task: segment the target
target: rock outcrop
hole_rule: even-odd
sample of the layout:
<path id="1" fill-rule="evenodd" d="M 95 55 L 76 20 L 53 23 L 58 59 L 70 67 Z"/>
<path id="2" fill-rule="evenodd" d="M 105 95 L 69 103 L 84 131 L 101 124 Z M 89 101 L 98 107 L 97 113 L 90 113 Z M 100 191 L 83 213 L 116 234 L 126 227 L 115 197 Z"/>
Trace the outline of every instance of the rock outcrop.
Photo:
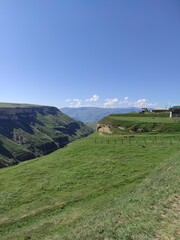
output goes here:
<path id="1" fill-rule="evenodd" d="M 98 125 L 97 123 L 97 129 L 95 129 L 99 132 L 104 133 L 110 133 L 108 134 L 112 133 L 111 130 L 112 127 L 109 125 L 99 123 Z"/>
<path id="2" fill-rule="evenodd" d="M 42 106 L 37 107 L 33 106 L 28 106 L 30 107 L 0 107 L 0 120 L 9 120 L 14 121 L 12 120 L 30 119 L 36 117 L 37 113 L 44 115 L 48 114 L 52 114 L 53 115 L 57 114 L 59 110 L 55 107 L 50 107 Z"/>

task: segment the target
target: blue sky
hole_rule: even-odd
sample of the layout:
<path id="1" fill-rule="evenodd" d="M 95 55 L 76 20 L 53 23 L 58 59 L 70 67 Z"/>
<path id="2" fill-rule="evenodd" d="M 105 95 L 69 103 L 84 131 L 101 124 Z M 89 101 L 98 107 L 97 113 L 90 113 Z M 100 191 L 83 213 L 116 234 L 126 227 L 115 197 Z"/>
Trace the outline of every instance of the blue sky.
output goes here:
<path id="1" fill-rule="evenodd" d="M 180 103 L 180 0 L 30 0 L 0 0 L 0 102 L 32 103 L 57 106 L 58 107 L 71 106 L 75 107 L 80 106 L 127 107 L 127 106 L 168 107 Z"/>

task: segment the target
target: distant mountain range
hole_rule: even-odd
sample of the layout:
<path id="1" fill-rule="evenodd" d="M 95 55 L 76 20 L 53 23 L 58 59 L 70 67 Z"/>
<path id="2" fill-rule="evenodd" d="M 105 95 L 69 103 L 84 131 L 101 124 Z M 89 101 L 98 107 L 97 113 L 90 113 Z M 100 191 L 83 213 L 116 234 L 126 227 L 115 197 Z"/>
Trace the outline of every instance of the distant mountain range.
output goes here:
<path id="1" fill-rule="evenodd" d="M 98 121 L 104 117 L 110 114 L 117 114 L 133 112 L 137 112 L 141 110 L 141 108 L 132 107 L 126 108 L 105 108 L 93 107 L 89 107 L 71 108 L 66 107 L 64 108 L 59 109 L 64 113 L 77 120 L 84 122 L 89 122 Z"/>

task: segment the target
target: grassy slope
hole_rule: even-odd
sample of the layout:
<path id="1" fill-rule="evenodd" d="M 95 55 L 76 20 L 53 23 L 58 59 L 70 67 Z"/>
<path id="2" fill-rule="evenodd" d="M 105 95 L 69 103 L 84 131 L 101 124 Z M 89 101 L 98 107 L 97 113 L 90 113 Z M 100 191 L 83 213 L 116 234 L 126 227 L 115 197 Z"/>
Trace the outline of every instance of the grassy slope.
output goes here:
<path id="1" fill-rule="evenodd" d="M 95 131 L 96 131 L 97 123 L 99 122 L 94 121 L 92 122 L 85 122 L 85 125 L 89 127 Z"/>
<path id="2" fill-rule="evenodd" d="M 178 224 L 176 211 L 179 201 L 177 184 L 178 184 L 177 175 L 179 171 L 179 141 L 176 137 L 171 143 L 166 139 L 160 141 L 147 138 L 146 142 L 143 137 L 134 138 L 132 142 L 124 138 L 112 136 L 103 136 L 94 134 L 85 139 L 79 140 L 68 145 L 67 148 L 59 150 L 38 160 L 34 160 L 22 163 L 16 166 L 0 170 L 0 232 L 2 240 L 9 239 L 144 239 L 177 239 L 178 233 Z"/>
<path id="3" fill-rule="evenodd" d="M 125 127 L 127 131 L 128 129 L 132 130 L 136 129 L 141 128 L 145 129 L 147 132 L 151 132 L 158 133 L 156 132 L 163 133 L 176 133 L 176 132 L 180 133 L 180 120 L 178 119 L 173 119 L 169 118 L 169 113 L 164 113 L 160 114 L 154 113 L 148 113 L 141 115 L 138 113 L 130 113 L 128 114 L 116 114 L 110 115 L 104 118 L 100 121 L 100 123 L 107 124 L 112 126 L 115 128 L 114 132 L 119 133 L 117 132 L 122 133 L 123 131 L 119 129 L 117 129 L 118 126 Z"/>
<path id="4" fill-rule="evenodd" d="M 150 240 L 154 239 L 169 240 L 173 239 L 174 240 L 180 239 L 180 196 L 179 185 L 180 162 L 179 163 L 180 153 L 178 153 L 165 161 L 158 167 L 140 184 L 129 194 L 125 197 L 116 199 L 111 206 L 104 211 L 94 217 L 83 222 L 77 222 L 75 225 L 74 230 L 67 235 L 65 239 L 125 239 Z M 54 239 L 61 239 L 60 234 L 57 234 Z"/>

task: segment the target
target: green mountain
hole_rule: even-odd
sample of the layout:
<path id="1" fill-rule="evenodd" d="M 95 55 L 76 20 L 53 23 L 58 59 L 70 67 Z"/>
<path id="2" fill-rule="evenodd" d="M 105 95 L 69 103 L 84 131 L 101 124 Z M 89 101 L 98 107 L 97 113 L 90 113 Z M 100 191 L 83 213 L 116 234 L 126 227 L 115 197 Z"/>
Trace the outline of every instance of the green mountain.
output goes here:
<path id="1" fill-rule="evenodd" d="M 48 154 L 57 149 L 63 147 L 68 143 L 74 140 L 79 138 L 84 137 L 92 133 L 92 130 L 86 126 L 81 122 L 75 120 L 71 118 L 54 107 L 23 104 L 14 104 L 0 103 L 0 167 L 12 165 L 22 161 L 34 158 L 40 156 Z"/>
<path id="2" fill-rule="evenodd" d="M 64 108 L 59 109 L 64 113 L 75 119 L 86 123 L 87 122 L 91 122 L 98 121 L 104 117 L 111 114 L 126 113 L 139 111 L 141 109 L 133 107 L 125 108 L 105 108 L 93 107 L 89 107 L 71 108 L 66 107 Z"/>

